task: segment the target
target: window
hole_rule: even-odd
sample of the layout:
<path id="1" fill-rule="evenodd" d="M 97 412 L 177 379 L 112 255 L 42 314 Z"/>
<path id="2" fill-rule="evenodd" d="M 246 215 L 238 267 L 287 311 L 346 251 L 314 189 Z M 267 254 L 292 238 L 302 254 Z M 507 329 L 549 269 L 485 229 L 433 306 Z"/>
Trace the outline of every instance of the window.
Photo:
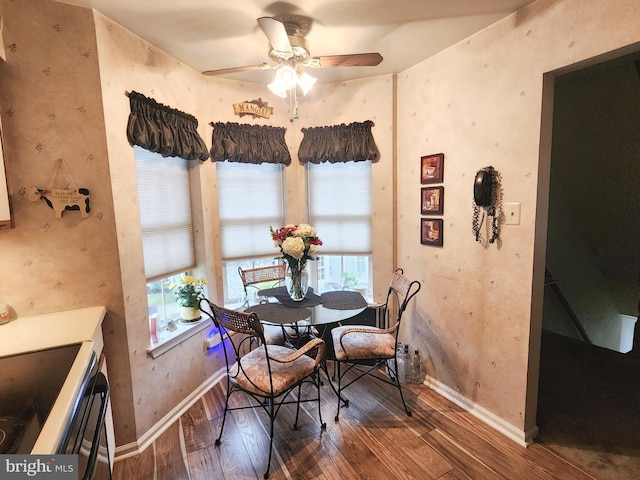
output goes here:
<path id="1" fill-rule="evenodd" d="M 243 269 L 248 269 L 265 266 L 274 265 L 278 263 L 274 257 L 278 254 L 277 250 L 272 257 L 266 258 L 258 258 L 224 262 L 223 267 L 223 280 L 225 287 L 225 305 L 229 308 L 238 308 L 244 301 L 244 288 L 238 270 L 239 267 Z M 249 296 L 257 294 L 257 289 L 255 288 L 248 289 Z"/>
<path id="2" fill-rule="evenodd" d="M 177 283 L 182 275 L 176 275 L 163 278 L 147 283 L 148 310 L 150 318 L 157 313 L 157 329 L 161 330 L 165 328 L 169 320 L 174 320 L 179 318 L 179 307 L 172 291 L 169 287 L 172 283 Z"/>
<path id="3" fill-rule="evenodd" d="M 315 228 L 323 242 L 320 259 L 311 270 L 312 282 L 317 285 L 320 291 L 335 289 L 350 288 L 359 290 L 366 296 L 372 294 L 371 219 L 372 214 L 371 169 L 371 161 L 356 162 L 308 164 L 309 223 Z"/>
<path id="4" fill-rule="evenodd" d="M 238 272 L 238 266 L 249 268 L 273 264 L 278 253 L 274 246 L 270 236 L 270 227 L 279 228 L 284 223 L 284 202 L 283 165 L 268 163 L 257 164 L 230 162 L 216 162 L 220 226 L 220 238 L 223 267 L 224 302 L 228 306 L 238 301 L 245 294 Z"/>
<path id="5" fill-rule="evenodd" d="M 165 157 L 134 145 L 139 205 L 144 257 L 145 274 L 147 281 L 147 295 L 149 316 L 157 314 L 157 331 L 164 329 L 169 321 L 179 318 L 177 302 L 168 287 L 183 273 L 190 270 L 195 264 L 193 233 L 191 218 L 191 199 L 189 182 L 188 161 L 177 157 Z"/>
<path id="6" fill-rule="evenodd" d="M 322 292 L 334 290 L 349 289 L 358 290 L 366 297 L 371 296 L 372 274 L 371 256 L 339 255 L 320 255 L 319 259 L 315 264 L 316 272 L 311 274 L 317 278 L 318 291 Z"/>

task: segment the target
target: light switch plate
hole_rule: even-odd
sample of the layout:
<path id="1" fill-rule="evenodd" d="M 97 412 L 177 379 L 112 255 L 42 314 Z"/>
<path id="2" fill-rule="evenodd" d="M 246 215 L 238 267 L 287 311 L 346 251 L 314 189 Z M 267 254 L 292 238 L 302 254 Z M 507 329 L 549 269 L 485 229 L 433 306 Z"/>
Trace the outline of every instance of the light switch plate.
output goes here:
<path id="1" fill-rule="evenodd" d="M 510 225 L 520 225 L 520 213 L 521 207 L 520 203 L 507 203 L 504 208 L 505 224 Z"/>

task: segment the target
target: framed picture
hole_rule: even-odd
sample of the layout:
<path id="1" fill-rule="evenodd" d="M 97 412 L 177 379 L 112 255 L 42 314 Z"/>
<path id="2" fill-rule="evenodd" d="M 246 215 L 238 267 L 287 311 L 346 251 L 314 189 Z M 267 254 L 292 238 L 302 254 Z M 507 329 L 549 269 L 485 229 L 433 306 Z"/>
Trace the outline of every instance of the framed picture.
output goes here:
<path id="1" fill-rule="evenodd" d="M 443 246 L 443 219 L 425 218 L 421 218 L 421 244 L 435 246 Z"/>
<path id="2" fill-rule="evenodd" d="M 444 156 L 443 152 L 438 154 L 423 156 L 421 158 L 421 184 L 441 183 L 443 180 Z"/>
<path id="3" fill-rule="evenodd" d="M 434 214 L 439 215 L 443 214 L 444 188 L 443 186 L 438 186 L 434 187 L 423 187 L 421 190 L 421 214 Z"/>

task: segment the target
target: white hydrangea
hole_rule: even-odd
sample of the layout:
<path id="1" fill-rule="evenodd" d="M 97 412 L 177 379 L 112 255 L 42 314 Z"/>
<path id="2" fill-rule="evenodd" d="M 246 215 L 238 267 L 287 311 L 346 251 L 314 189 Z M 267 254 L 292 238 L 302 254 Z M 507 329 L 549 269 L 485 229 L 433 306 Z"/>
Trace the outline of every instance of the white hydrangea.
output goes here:
<path id="1" fill-rule="evenodd" d="M 297 236 L 304 238 L 315 237 L 316 235 L 315 229 L 311 226 L 307 224 L 300 224 L 294 234 Z"/>
<path id="2" fill-rule="evenodd" d="M 304 253 L 305 247 L 304 241 L 299 237 L 287 237 L 282 244 L 282 251 L 286 254 L 291 256 L 299 260 L 303 257 Z"/>

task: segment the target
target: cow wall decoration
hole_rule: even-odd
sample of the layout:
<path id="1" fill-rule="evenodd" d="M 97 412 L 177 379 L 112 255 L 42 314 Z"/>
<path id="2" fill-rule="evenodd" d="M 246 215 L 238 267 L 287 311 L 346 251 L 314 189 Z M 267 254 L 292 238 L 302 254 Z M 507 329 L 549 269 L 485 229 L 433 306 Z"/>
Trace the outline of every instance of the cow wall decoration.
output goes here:
<path id="1" fill-rule="evenodd" d="M 37 201 L 43 198 L 48 206 L 54 210 L 56 218 L 62 218 L 63 211 L 68 211 L 79 210 L 82 218 L 88 218 L 90 210 L 89 199 L 89 190 L 85 188 L 72 189 L 54 188 L 42 189 L 35 187 L 29 187 L 28 194 L 29 201 Z"/>

